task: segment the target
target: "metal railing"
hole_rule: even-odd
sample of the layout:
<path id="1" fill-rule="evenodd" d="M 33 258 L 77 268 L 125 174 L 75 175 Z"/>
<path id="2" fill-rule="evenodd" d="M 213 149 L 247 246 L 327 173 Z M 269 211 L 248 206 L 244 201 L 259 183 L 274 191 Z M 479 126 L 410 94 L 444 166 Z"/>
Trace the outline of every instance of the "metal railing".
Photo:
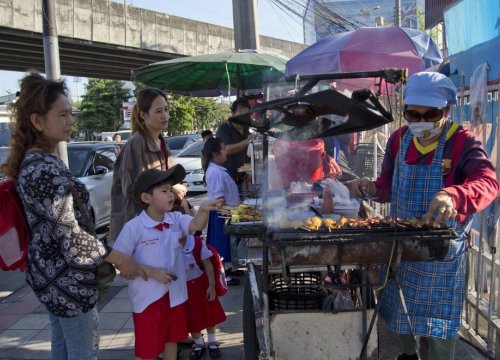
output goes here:
<path id="1" fill-rule="evenodd" d="M 471 234 L 471 244 L 468 255 L 468 289 L 464 309 L 461 335 L 466 339 L 485 353 L 492 359 L 500 359 L 500 273 L 499 269 L 500 261 L 496 254 L 499 243 L 498 234 L 498 221 L 495 213 L 500 206 L 498 197 L 495 203 L 479 214 L 475 215 L 474 224 Z M 480 135 L 486 150 L 497 170 L 498 175 L 499 150 L 498 146 L 500 106 L 499 97 L 500 85 L 488 86 L 488 113 Z M 470 125 L 469 121 L 471 113 L 469 102 L 470 96 L 469 91 L 460 91 L 459 103 L 452 115 L 453 120 L 464 125 Z"/>

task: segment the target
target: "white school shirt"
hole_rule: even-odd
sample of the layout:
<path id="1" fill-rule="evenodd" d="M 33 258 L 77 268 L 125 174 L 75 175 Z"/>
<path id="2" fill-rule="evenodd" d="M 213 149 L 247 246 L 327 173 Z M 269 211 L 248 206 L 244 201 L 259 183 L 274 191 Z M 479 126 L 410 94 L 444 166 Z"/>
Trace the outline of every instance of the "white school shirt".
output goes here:
<path id="1" fill-rule="evenodd" d="M 208 199 L 213 200 L 223 197 L 227 205 L 237 205 L 240 203 L 240 199 L 237 185 L 228 172 L 227 169 L 210 161 L 205 176 Z"/>
<path id="2" fill-rule="evenodd" d="M 188 234 L 190 221 L 194 218 L 188 215 L 184 215 L 179 212 L 173 212 L 165 213 L 163 222 L 170 224 L 170 228 L 160 231 L 155 228 L 159 223 L 148 216 L 143 210 L 140 215 L 126 223 L 115 242 L 114 249 L 129 255 L 138 263 L 157 268 L 162 268 L 176 274 L 178 279 L 167 284 L 162 284 L 151 278 L 146 281 L 139 277 L 129 281 L 128 286 L 129 295 L 134 313 L 142 313 L 149 305 L 162 297 L 169 291 L 170 306 L 174 307 L 185 302 L 188 299 L 184 263 L 182 253 L 182 247 L 179 242 L 179 238 Z"/>
<path id="3" fill-rule="evenodd" d="M 184 258 L 185 269 L 186 277 L 186 281 L 193 280 L 203 275 L 203 270 L 200 269 L 193 254 L 193 250 L 195 246 L 195 242 L 194 237 L 190 235 L 187 238 L 182 251 Z M 203 239 L 201 249 L 201 261 L 205 260 L 213 256 L 213 253 L 207 248 L 205 239 Z"/>

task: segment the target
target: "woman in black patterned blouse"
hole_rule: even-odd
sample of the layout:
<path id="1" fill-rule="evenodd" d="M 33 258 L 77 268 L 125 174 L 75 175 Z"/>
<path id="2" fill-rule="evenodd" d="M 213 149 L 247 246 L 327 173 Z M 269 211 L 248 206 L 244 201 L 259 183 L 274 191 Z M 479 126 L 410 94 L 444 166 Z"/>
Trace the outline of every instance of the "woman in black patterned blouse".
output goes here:
<path id="1" fill-rule="evenodd" d="M 22 200 L 32 236 L 29 246 L 26 279 L 38 298 L 48 308 L 52 331 L 52 359 L 96 359 L 99 344 L 97 305 L 99 295 L 95 277 L 98 265 L 105 261 L 114 263 L 127 278 L 143 274 L 130 257 L 110 249 L 86 231 L 82 215 L 73 200 L 71 188 L 75 189 L 88 210 L 89 195 L 84 185 L 76 179 L 55 153 L 58 142 L 69 140 L 73 122 L 70 103 L 66 94 L 67 90 L 63 82 L 47 80 L 40 75 L 31 73 L 22 80 L 19 99 L 12 106 L 15 122 L 12 138 L 12 149 L 2 170 L 7 176 L 17 179 L 17 190 Z"/>

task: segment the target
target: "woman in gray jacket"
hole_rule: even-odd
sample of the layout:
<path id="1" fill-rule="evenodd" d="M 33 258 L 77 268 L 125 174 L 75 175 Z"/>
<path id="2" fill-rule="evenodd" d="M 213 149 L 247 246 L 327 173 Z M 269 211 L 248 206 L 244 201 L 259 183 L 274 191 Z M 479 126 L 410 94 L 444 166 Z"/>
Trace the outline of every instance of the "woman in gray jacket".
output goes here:
<path id="1" fill-rule="evenodd" d="M 131 219 L 143 209 L 133 201 L 132 187 L 139 174 L 148 169 L 155 169 L 166 170 L 174 164 L 164 137 L 162 133 L 167 130 L 169 121 L 169 109 L 166 96 L 161 90 L 153 88 L 147 88 L 140 91 L 136 97 L 136 103 L 131 114 L 132 135 L 120 153 L 114 167 L 111 203 L 112 208 L 111 213 L 110 231 L 108 236 L 110 240 L 115 240 L 125 223 Z M 182 185 L 175 185 L 174 193 L 178 199 L 183 199 L 188 190 Z"/>

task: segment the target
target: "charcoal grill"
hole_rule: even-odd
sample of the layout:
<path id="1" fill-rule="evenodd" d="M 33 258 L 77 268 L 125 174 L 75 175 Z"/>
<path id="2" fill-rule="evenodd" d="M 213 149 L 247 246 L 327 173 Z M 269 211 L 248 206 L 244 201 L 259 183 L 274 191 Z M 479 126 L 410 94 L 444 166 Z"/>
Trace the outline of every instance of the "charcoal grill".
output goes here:
<path id="1" fill-rule="evenodd" d="M 352 265 L 387 264 L 390 260 L 391 251 L 395 242 L 401 254 L 401 262 L 439 261 L 444 259 L 447 253 L 450 240 L 456 239 L 457 235 L 453 229 L 395 229 L 387 228 L 365 229 L 348 228 L 329 231 L 311 232 L 300 230 L 280 230 L 272 232 L 264 244 L 270 249 L 270 266 L 281 266 L 284 262 L 287 266 L 294 265 L 321 264 Z"/>

